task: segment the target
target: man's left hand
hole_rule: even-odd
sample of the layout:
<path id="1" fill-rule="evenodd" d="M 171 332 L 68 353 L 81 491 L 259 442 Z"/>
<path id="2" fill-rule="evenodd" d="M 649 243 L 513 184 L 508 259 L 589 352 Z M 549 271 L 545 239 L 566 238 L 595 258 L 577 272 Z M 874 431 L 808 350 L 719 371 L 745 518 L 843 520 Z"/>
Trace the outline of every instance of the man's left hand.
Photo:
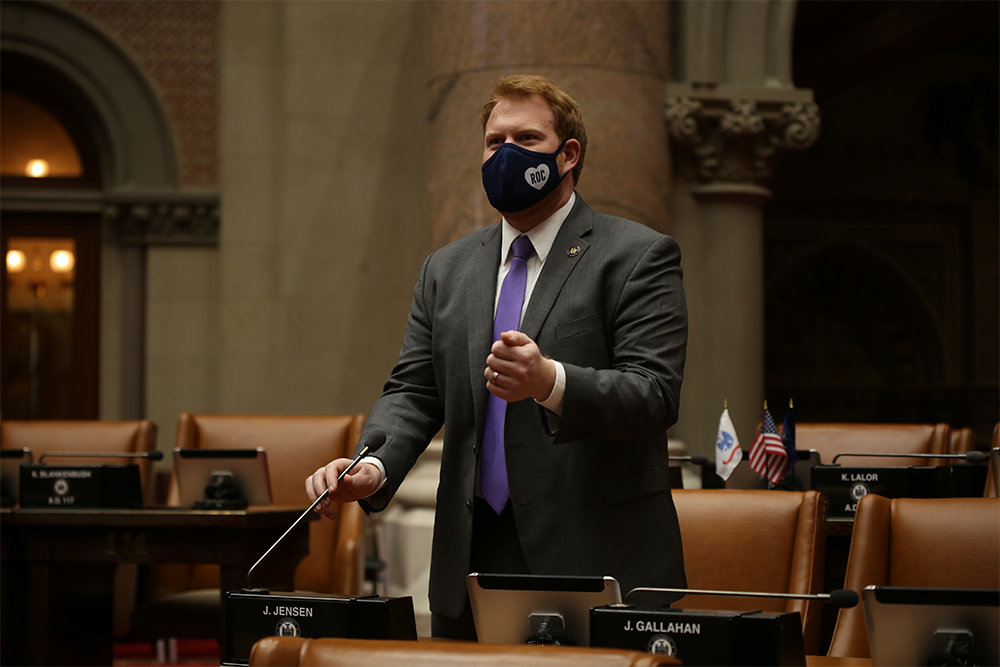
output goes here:
<path id="1" fill-rule="evenodd" d="M 513 330 L 501 333 L 501 339 L 495 342 L 487 359 L 487 367 L 484 373 L 489 391 L 496 396 L 508 402 L 516 402 L 530 397 L 538 401 L 544 401 L 549 398 L 555 382 L 556 374 L 554 361 L 543 356 L 535 342 L 522 332 Z"/>

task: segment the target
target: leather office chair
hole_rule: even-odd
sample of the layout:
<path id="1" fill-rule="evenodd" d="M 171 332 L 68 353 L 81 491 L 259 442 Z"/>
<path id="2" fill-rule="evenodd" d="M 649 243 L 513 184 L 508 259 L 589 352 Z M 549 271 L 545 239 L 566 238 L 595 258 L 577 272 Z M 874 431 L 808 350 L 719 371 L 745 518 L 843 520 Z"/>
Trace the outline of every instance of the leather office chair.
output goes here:
<path id="1" fill-rule="evenodd" d="M 362 415 L 329 416 L 197 415 L 184 412 L 179 415 L 175 445 L 182 449 L 240 449 L 262 447 L 266 450 L 274 504 L 307 507 L 309 503 L 305 491 L 305 479 L 317 469 L 335 458 L 352 456 L 366 418 Z M 220 620 L 219 571 L 218 565 L 151 565 L 147 594 L 148 601 L 138 607 L 132 618 L 134 636 L 158 640 L 168 637 L 217 638 Z M 295 572 L 295 589 L 343 595 L 360 595 L 363 583 L 363 511 L 356 502 L 341 507 L 336 520 L 323 519 L 310 523 L 310 551 Z M 168 505 L 179 506 L 180 500 L 176 479 L 171 478 Z"/>
<path id="2" fill-rule="evenodd" d="M 860 500 L 855 519 L 844 587 L 860 592 L 868 585 L 956 588 L 1000 588 L 1000 498 L 980 498 L 890 499 L 870 494 Z M 870 657 L 863 607 L 840 610 L 828 654 L 832 657 Z"/>
<path id="3" fill-rule="evenodd" d="M 65 452 L 136 453 L 154 451 L 156 447 L 157 426 L 150 420 L 118 421 L 88 420 L 47 420 L 31 421 L 10 420 L 0 422 L 0 449 L 30 449 L 35 463 L 47 452 Z M 123 563 L 116 569 L 114 585 L 114 634 L 120 637 L 128 632 L 128 620 L 136 601 L 138 567 L 131 563 Z M 148 459 L 92 457 L 45 459 L 45 463 L 57 465 L 118 465 L 135 464 L 139 467 L 144 503 L 148 504 L 152 498 L 152 462 Z"/>
<path id="4" fill-rule="evenodd" d="M 700 589 L 812 594 L 822 592 L 826 539 L 827 498 L 815 491 L 797 492 L 788 491 L 704 489 L 672 491 L 681 529 L 688 587 Z M 746 611 L 759 609 L 779 613 L 798 611 L 802 617 L 804 645 L 807 654 L 817 655 L 820 645 L 821 605 L 820 601 L 703 596 L 687 595 L 672 606 L 683 608 Z"/>
<path id="5" fill-rule="evenodd" d="M 1000 422 L 998 422 L 994 428 L 991 446 L 989 467 L 984 495 L 986 497 L 997 497 L 1000 493 L 1000 485 L 998 481 L 1000 474 L 1000 440 Z"/>
<path id="6" fill-rule="evenodd" d="M 796 445 L 798 449 L 819 451 L 823 464 L 830 464 L 838 454 L 849 452 L 858 453 L 903 453 L 944 454 L 949 453 L 949 426 L 945 424 L 875 424 L 853 423 L 802 423 L 796 425 Z M 844 457 L 837 462 L 842 465 L 863 467 L 927 465 L 946 465 L 949 459 L 856 457 L 852 458 Z"/>
<path id="7" fill-rule="evenodd" d="M 975 449 L 975 432 L 970 428 L 950 429 L 948 453 L 957 454 L 963 454 Z"/>
<path id="8" fill-rule="evenodd" d="M 292 667 L 300 665 L 323 667 L 382 667 L 386 665 L 406 665 L 414 667 L 470 666 L 477 667 L 511 667 L 515 665 L 530 665 L 534 667 L 650 667 L 682 664 L 676 658 L 625 649 L 618 649 L 558 646 L 504 645 L 456 641 L 416 641 L 344 639 L 340 638 L 310 639 L 295 637 L 267 637 L 256 642 L 250 654 L 250 667 Z"/>

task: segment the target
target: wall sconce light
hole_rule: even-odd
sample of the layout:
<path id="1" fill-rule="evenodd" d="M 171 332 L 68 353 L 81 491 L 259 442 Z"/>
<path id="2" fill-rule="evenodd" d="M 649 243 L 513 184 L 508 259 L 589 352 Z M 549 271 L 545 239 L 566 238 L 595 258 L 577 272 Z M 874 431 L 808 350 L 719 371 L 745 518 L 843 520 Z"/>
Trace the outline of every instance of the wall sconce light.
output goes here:
<path id="1" fill-rule="evenodd" d="M 55 250 L 50 256 L 50 268 L 55 273 L 68 273 L 72 271 L 75 265 L 75 258 L 73 252 L 68 250 Z"/>
<path id="2" fill-rule="evenodd" d="M 18 250 L 9 250 L 6 256 L 6 260 L 7 272 L 11 274 L 21 273 L 25 269 L 27 262 L 25 252 Z"/>
<path id="3" fill-rule="evenodd" d="M 49 172 L 49 165 L 47 161 L 42 159 L 35 159 L 28 162 L 25 169 L 25 175 L 31 177 L 39 178 L 48 176 Z"/>

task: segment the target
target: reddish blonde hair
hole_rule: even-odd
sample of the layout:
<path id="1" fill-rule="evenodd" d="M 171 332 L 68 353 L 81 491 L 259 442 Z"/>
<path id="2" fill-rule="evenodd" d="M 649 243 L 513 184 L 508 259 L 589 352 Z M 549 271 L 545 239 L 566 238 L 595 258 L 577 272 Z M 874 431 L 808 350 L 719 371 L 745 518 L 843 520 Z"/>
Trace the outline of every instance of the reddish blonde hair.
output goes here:
<path id="1" fill-rule="evenodd" d="M 579 160 L 573 170 L 574 184 L 578 184 L 582 171 L 587 145 L 587 135 L 579 105 L 550 79 L 537 75 L 521 75 L 506 76 L 494 82 L 490 96 L 481 113 L 481 122 L 484 134 L 488 120 L 496 104 L 502 100 L 521 100 L 536 94 L 544 98 L 552 111 L 555 131 L 561 143 L 571 138 L 576 139 L 581 147 Z"/>

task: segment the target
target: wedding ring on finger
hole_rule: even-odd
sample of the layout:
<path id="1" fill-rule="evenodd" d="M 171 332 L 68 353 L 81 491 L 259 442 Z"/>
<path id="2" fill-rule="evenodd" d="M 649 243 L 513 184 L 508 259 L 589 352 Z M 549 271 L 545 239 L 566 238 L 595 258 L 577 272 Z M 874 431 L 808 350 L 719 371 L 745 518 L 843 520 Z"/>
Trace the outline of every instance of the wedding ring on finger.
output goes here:
<path id="1" fill-rule="evenodd" d="M 499 375 L 499 372 L 495 370 L 491 378 L 492 382 L 496 383 L 496 381 Z"/>

